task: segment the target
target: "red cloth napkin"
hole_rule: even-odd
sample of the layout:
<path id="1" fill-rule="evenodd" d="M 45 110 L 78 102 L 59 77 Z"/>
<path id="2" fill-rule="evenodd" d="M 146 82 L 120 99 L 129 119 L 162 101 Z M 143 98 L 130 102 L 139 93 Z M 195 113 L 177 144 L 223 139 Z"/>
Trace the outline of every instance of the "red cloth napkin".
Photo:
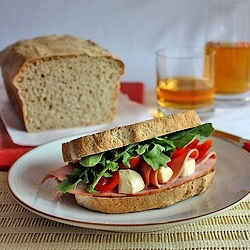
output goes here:
<path id="1" fill-rule="evenodd" d="M 6 170 L 21 156 L 33 148 L 33 147 L 24 146 L 20 146 L 13 143 L 5 128 L 5 127 L 1 119 L 0 120 L 0 170 Z"/>
<path id="2" fill-rule="evenodd" d="M 249 152 L 250 152 L 250 141 L 246 141 L 248 142 L 245 142 L 243 147 Z"/>

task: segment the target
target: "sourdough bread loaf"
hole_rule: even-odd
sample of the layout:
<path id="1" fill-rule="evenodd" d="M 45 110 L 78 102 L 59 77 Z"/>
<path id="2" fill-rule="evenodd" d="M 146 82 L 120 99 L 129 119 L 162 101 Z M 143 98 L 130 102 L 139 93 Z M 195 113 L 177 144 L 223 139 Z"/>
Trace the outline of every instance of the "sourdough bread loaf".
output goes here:
<path id="1" fill-rule="evenodd" d="M 124 66 L 123 62 L 110 52 L 90 41 L 75 37 L 66 35 L 52 35 L 26 40 L 20 41 L 8 47 L 0 53 L 0 62 L 4 81 L 10 102 L 23 123 L 28 132 L 33 132 L 56 129 L 107 123 L 111 122 L 115 117 L 117 109 L 117 103 L 120 85 L 120 79 L 124 73 Z"/>
<path id="2" fill-rule="evenodd" d="M 78 138 L 71 141 L 62 144 L 63 158 L 65 162 L 75 162 L 79 161 L 82 157 L 103 152 L 108 150 L 117 148 L 156 137 L 161 136 L 178 131 L 190 128 L 195 127 L 201 124 L 201 120 L 195 110 L 189 110 L 187 111 L 162 117 L 160 117 L 148 120 L 130 125 L 118 127 L 108 130 Z"/>
<path id="3" fill-rule="evenodd" d="M 109 214 L 117 214 L 141 211 L 160 208 L 164 208 L 172 205 L 176 203 L 202 193 L 206 191 L 211 184 L 213 182 L 216 170 L 212 165 L 210 171 L 205 175 L 174 188 L 160 191 L 145 195 L 132 196 L 116 197 L 105 197 L 90 195 L 85 195 L 75 194 L 75 199 L 77 204 L 90 210 L 96 211 Z"/>

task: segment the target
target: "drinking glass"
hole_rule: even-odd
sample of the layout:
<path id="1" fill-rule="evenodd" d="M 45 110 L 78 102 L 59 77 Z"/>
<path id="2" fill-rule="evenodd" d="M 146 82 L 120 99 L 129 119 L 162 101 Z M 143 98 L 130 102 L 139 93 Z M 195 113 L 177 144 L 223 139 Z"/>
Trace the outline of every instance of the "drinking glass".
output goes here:
<path id="1" fill-rule="evenodd" d="M 209 1 L 206 7 L 206 28 L 205 32 L 206 36 L 206 47 L 216 49 L 215 68 L 215 80 L 214 80 L 216 91 L 216 106 L 232 106 L 244 104 L 250 100 L 250 3 L 245 1 L 228 1 L 221 0 L 219 1 Z"/>
<path id="2" fill-rule="evenodd" d="M 166 47 L 159 50 L 156 53 L 157 85 L 156 90 L 158 110 L 158 116 L 161 116 L 192 109 L 197 111 L 202 120 L 213 115 L 214 111 L 214 99 L 215 95 L 214 82 L 214 63 L 215 51 L 210 48 L 185 46 L 183 47 Z"/>

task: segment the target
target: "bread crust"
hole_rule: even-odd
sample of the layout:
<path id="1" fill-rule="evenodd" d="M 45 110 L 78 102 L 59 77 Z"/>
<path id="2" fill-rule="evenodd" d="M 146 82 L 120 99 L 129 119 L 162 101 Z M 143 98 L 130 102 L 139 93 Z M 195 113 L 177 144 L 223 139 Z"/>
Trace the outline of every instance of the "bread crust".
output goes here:
<path id="1" fill-rule="evenodd" d="M 213 181 L 216 170 L 212 165 L 210 172 L 203 176 L 199 178 L 193 180 L 174 188 L 141 196 L 137 195 L 138 196 L 112 197 L 101 197 L 90 195 L 85 196 L 81 195 L 75 195 L 75 199 L 77 204 L 90 210 L 110 214 L 118 214 L 125 213 L 142 211 L 146 210 L 164 208 L 172 205 L 176 203 L 194 196 L 202 193 L 206 191 Z"/>
<path id="2" fill-rule="evenodd" d="M 123 126 L 100 132 L 95 134 L 89 135 L 79 138 L 73 140 L 62 144 L 62 148 L 63 158 L 65 162 L 75 162 L 79 161 L 82 157 L 103 152 L 108 150 L 117 148 L 156 137 L 161 136 L 178 131 L 190 128 L 195 127 L 201 124 L 201 120 L 195 110 L 189 110 L 187 111 L 167 116 L 152 119 L 130 125 Z"/>
<path id="3" fill-rule="evenodd" d="M 43 58 L 59 57 L 66 56 L 81 55 L 85 54 L 91 57 L 107 57 L 116 60 L 121 64 L 124 70 L 124 65 L 115 55 L 111 53 L 107 50 L 102 48 L 91 40 L 86 40 L 76 37 L 68 35 L 54 35 L 37 37 L 35 38 L 19 41 L 9 46 L 0 52 L 0 64 L 4 70 L 7 70 L 10 78 L 12 81 L 18 74 L 27 63 Z"/>

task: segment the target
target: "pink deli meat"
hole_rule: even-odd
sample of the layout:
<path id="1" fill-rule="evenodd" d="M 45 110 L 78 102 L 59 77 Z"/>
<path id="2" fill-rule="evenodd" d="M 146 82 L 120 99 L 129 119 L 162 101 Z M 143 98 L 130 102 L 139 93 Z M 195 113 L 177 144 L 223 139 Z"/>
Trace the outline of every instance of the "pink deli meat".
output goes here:
<path id="1" fill-rule="evenodd" d="M 147 195 L 151 193 L 160 192 L 164 190 L 174 188 L 182 185 L 188 182 L 203 176 L 210 172 L 211 169 L 215 164 L 217 160 L 217 156 L 215 152 L 210 152 L 205 155 L 202 159 L 196 160 L 196 169 L 194 173 L 187 177 L 180 177 L 180 175 L 186 162 L 190 157 L 196 159 L 198 158 L 199 152 L 197 149 L 191 149 L 183 154 L 171 160 L 168 165 L 174 172 L 170 180 L 166 183 L 162 184 L 158 183 L 157 176 L 157 171 L 154 171 L 151 167 L 151 171 L 149 168 L 145 167 L 141 174 L 146 184 L 146 188 L 137 193 L 130 196 Z M 65 179 L 67 174 L 73 173 L 74 168 L 74 164 L 69 164 L 65 166 L 52 171 L 45 175 L 42 182 L 50 178 L 55 178 L 59 183 Z M 124 194 L 120 194 L 115 191 L 112 191 L 95 194 L 88 193 L 86 189 L 86 184 L 80 183 L 77 188 L 68 192 L 72 194 L 89 195 L 93 195 L 101 197 L 116 197 L 129 196 Z M 154 184 L 154 186 L 149 186 L 150 182 Z"/>
<path id="2" fill-rule="evenodd" d="M 42 183 L 46 180 L 50 178 L 55 178 L 58 182 L 62 182 L 63 180 L 67 178 L 67 176 L 66 175 L 71 173 L 73 172 L 75 167 L 74 166 L 74 165 L 69 163 L 69 164 L 52 171 L 46 174 L 43 178 L 41 182 Z"/>

